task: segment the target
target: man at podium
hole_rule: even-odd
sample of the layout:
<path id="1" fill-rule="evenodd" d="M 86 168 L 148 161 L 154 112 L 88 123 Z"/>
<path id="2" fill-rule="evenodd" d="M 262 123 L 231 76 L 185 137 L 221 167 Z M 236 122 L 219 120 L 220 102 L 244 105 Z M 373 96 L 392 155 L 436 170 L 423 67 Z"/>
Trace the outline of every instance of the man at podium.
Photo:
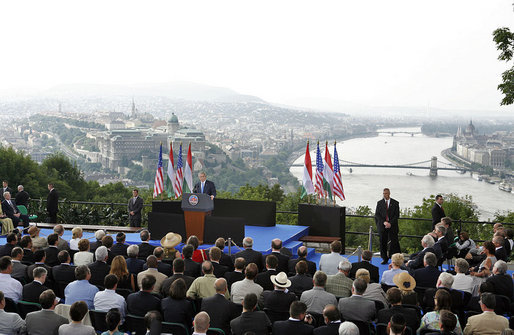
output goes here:
<path id="1" fill-rule="evenodd" d="M 201 193 L 210 195 L 212 201 L 216 195 L 216 190 L 215 186 L 213 182 L 206 179 L 206 173 L 202 171 L 198 175 L 199 180 L 200 178 L 200 182 L 196 183 L 193 189 L 193 193 Z"/>

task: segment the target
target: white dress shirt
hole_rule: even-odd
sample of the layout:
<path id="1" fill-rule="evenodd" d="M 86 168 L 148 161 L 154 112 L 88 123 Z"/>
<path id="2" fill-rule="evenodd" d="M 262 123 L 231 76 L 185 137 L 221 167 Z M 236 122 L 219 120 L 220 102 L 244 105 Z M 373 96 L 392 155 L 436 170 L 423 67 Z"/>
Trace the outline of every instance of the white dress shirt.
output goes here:
<path id="1" fill-rule="evenodd" d="M 123 319 L 126 314 L 126 309 L 127 307 L 125 299 L 120 295 L 115 292 L 115 290 L 110 289 L 106 289 L 96 293 L 94 299 L 94 306 L 95 310 L 108 311 L 112 308 L 118 308 L 121 314 Z"/>
<path id="2" fill-rule="evenodd" d="M 17 280 L 13 278 L 8 274 L 0 273 L 0 288 L 3 292 L 5 297 L 13 299 L 16 302 L 22 299 L 22 293 L 23 287 L 21 283 Z"/>
<path id="3" fill-rule="evenodd" d="M 454 289 L 463 291 L 471 293 L 474 285 L 474 281 L 472 276 L 466 275 L 463 273 L 458 273 L 454 276 L 454 281 L 451 288 Z"/>
<path id="4" fill-rule="evenodd" d="M 93 263 L 93 253 L 92 253 L 88 251 L 81 251 L 74 254 L 73 262 L 75 266 L 86 265 Z"/>

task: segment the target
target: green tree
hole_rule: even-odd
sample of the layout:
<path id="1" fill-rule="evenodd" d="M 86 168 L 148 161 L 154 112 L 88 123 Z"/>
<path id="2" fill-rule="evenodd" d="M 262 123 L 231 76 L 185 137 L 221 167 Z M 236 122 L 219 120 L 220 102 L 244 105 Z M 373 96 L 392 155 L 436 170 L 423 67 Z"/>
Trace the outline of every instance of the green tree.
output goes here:
<path id="1" fill-rule="evenodd" d="M 511 32 L 509 28 L 504 27 L 497 29 L 493 32 L 493 39 L 496 44 L 497 48 L 500 52 L 498 59 L 502 61 L 509 62 L 512 60 L 514 53 L 514 33 Z M 514 64 L 508 69 L 502 73 L 502 83 L 498 85 L 498 89 L 502 92 L 504 96 L 501 102 L 501 105 L 510 105 L 514 103 Z"/>
<path id="2" fill-rule="evenodd" d="M 504 213 L 499 212 L 495 213 L 494 222 L 507 223 L 514 223 L 514 211 L 509 211 L 507 212 L 502 212 Z"/>

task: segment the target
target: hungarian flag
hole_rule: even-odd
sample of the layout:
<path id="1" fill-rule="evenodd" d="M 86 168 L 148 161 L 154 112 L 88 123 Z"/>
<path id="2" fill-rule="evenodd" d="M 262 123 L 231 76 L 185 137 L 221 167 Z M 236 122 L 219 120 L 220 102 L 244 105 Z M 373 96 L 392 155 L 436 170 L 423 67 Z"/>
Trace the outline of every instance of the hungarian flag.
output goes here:
<path id="1" fill-rule="evenodd" d="M 158 195 L 162 193 L 164 188 L 163 181 L 163 175 L 162 154 L 162 144 L 161 142 L 160 149 L 159 157 L 158 161 L 158 165 L 155 178 L 154 187 L 153 197 L 156 198 L 157 196 Z"/>
<path id="2" fill-rule="evenodd" d="M 323 197 L 324 193 L 323 188 L 323 163 L 319 147 L 319 140 L 317 144 L 316 165 L 316 179 L 315 190 L 317 194 L 321 197 Z"/>
<path id="3" fill-rule="evenodd" d="M 342 182 L 342 178 L 340 169 L 339 160 L 336 148 L 336 143 L 334 143 L 334 186 L 333 191 L 335 196 L 338 196 L 341 200 L 345 200 L 344 190 Z"/>
<path id="4" fill-rule="evenodd" d="M 301 198 L 303 198 L 307 195 L 314 194 L 315 192 L 313 183 L 312 178 L 312 166 L 310 154 L 309 149 L 309 142 L 307 142 L 306 152 L 305 156 L 303 174 L 302 191 Z"/>
<path id="5" fill-rule="evenodd" d="M 192 163 L 191 142 L 189 145 L 186 163 L 184 174 L 184 179 L 185 181 L 183 185 L 183 193 L 191 193 L 193 189 L 193 180 Z"/>
<path id="6" fill-rule="evenodd" d="M 182 196 L 183 173 L 183 169 L 182 148 L 182 143 L 180 143 L 179 151 L 178 156 L 177 170 L 176 171 L 174 185 L 173 184 L 174 188 L 175 197 L 178 198 Z"/>
<path id="7" fill-rule="evenodd" d="M 328 148 L 328 142 L 326 142 L 326 144 L 325 155 L 323 165 L 324 163 L 323 172 L 323 185 L 327 195 L 330 199 L 332 199 L 333 185 L 334 172 L 333 168 L 330 154 Z"/>
<path id="8" fill-rule="evenodd" d="M 175 176 L 174 163 L 173 155 L 172 142 L 170 142 L 170 150 L 168 163 L 167 172 L 166 184 L 166 188 L 168 195 L 169 199 L 170 198 L 174 197 L 175 194 L 173 185 L 175 180 Z"/>

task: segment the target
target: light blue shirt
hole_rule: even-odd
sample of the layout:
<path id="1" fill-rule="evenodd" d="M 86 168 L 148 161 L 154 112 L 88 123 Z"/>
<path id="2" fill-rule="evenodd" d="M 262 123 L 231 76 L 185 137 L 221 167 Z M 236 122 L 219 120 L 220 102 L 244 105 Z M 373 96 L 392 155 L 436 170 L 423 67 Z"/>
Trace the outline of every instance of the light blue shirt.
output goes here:
<path id="1" fill-rule="evenodd" d="M 22 293 L 23 287 L 21 283 L 16 279 L 12 278 L 10 274 L 0 273 L 0 288 L 3 292 L 5 297 L 13 299 L 16 302 L 22 299 Z"/>
<path id="2" fill-rule="evenodd" d="M 86 280 L 76 280 L 67 285 L 64 292 L 65 298 L 65 304 L 70 305 L 77 301 L 84 301 L 88 305 L 88 309 L 94 309 L 94 299 L 95 295 L 99 290 L 96 286 L 92 285 Z"/>
<path id="3" fill-rule="evenodd" d="M 392 270 L 387 270 L 382 273 L 381 282 L 382 283 L 391 286 L 396 286 L 396 285 L 393 281 L 393 279 L 395 275 L 403 272 L 407 272 L 406 270 L 400 269 L 390 269 Z"/>

